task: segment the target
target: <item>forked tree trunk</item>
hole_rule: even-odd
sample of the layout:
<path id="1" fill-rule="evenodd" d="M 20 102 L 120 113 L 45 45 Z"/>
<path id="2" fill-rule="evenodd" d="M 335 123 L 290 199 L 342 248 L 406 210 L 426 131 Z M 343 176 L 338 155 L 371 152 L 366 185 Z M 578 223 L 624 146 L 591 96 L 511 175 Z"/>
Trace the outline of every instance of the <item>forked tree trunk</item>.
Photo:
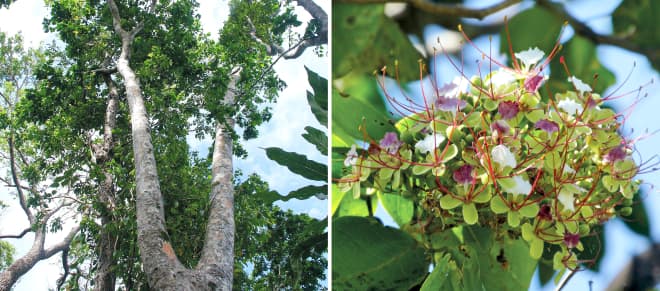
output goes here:
<path id="1" fill-rule="evenodd" d="M 113 18 L 114 30 L 121 37 L 122 49 L 116 68 L 124 80 L 131 118 L 136 177 L 136 203 L 138 234 L 138 243 L 144 270 L 151 289 L 158 290 L 231 290 L 233 270 L 233 242 L 234 234 L 233 209 L 232 166 L 231 162 L 232 152 L 230 136 L 223 126 L 218 124 L 214 147 L 211 202 L 210 214 L 202 257 L 194 270 L 187 269 L 180 263 L 169 242 L 164 219 L 162 198 L 145 104 L 139 81 L 129 63 L 131 46 L 134 38 L 143 25 L 139 24 L 131 32 L 125 31 L 121 26 L 121 18 L 117 7 L 113 0 L 107 0 Z M 237 77 L 233 77 L 227 99 L 233 100 L 233 90 Z M 230 126 L 234 123 L 230 120 L 226 123 Z M 151 11 L 156 1 L 152 1 Z"/>

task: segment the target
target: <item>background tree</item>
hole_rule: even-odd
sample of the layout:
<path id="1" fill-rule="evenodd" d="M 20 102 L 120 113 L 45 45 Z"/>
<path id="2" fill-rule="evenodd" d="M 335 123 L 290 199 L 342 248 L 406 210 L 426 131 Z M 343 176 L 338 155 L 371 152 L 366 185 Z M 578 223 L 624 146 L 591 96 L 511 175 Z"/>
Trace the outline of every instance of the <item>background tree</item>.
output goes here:
<path id="1" fill-rule="evenodd" d="M 398 112 L 385 102 L 376 77 L 369 75 L 387 65 L 387 76 L 380 88 L 392 95 L 419 96 L 420 83 L 411 81 L 424 79 L 421 83 L 436 82 L 436 89 L 462 73 L 486 75 L 499 67 L 481 64 L 480 71 L 474 62 L 485 55 L 509 65 L 511 56 L 504 60 L 497 51 L 504 52 L 518 51 L 537 46 L 547 53 L 552 48 L 565 20 L 574 32 L 563 34 L 562 47 L 557 56 L 563 56 L 571 74 L 594 85 L 594 92 L 613 93 L 618 97 L 628 91 L 612 84 L 616 81 L 625 82 L 623 88 L 643 86 L 642 92 L 655 92 L 648 82 L 658 74 L 645 68 L 658 68 L 657 49 L 660 38 L 650 27 L 650 11 L 658 11 L 659 7 L 653 3 L 642 1 L 626 1 L 622 3 L 598 4 L 611 6 L 613 33 L 608 33 L 586 21 L 583 15 L 596 2 L 504 1 L 477 4 L 467 1 L 407 1 L 403 4 L 375 1 L 346 0 L 335 2 L 333 17 L 333 54 L 333 179 L 340 179 L 345 173 L 334 169 L 342 169 L 351 146 L 356 141 L 372 139 L 376 142 L 387 132 L 394 131 Z M 332 212 L 335 219 L 346 216 L 373 216 L 378 204 L 383 206 L 402 230 L 411 231 L 405 218 L 418 212 L 408 212 L 408 202 L 385 195 L 371 196 L 366 200 L 353 198 L 333 186 Z M 357 237 L 349 234 L 366 233 L 368 229 L 390 238 L 388 246 L 398 245 L 405 249 L 397 265 L 410 264 L 407 269 L 414 269 L 416 253 L 408 248 L 411 239 L 399 231 L 381 229 L 369 224 L 362 225 L 348 218 L 333 227 L 333 244 L 346 244 L 345 239 L 357 243 L 367 241 L 368 235 Z M 595 235 L 582 240 L 587 258 L 583 266 L 595 270 L 600 270 L 606 242 L 603 229 L 595 229 Z M 616 62 L 627 68 L 615 75 L 611 71 L 613 62 L 600 53 L 603 45 L 614 45 L 645 56 L 651 65 L 635 65 L 631 59 L 634 55 L 622 54 L 629 62 Z M 642 202 L 637 201 L 632 204 L 634 216 L 622 219 L 629 229 L 647 238 L 651 238 L 648 217 Z M 567 74 L 556 57 L 549 65 L 552 77 L 545 86 L 550 89 L 540 93 L 559 92 L 567 89 Z M 359 272 L 351 262 L 364 261 L 356 257 L 339 265 L 347 256 L 332 252 L 339 257 L 334 257 L 333 282 L 340 276 L 348 280 Z M 538 262 L 540 278 L 544 285 L 553 277 L 554 271 L 548 265 L 552 258 L 545 258 Z M 652 151 L 642 149 L 650 140 L 636 144 L 641 154 L 638 161 L 645 165 L 653 165 Z M 471 53 L 472 45 L 463 48 L 464 38 L 455 29 L 460 22 L 467 37 L 483 49 L 483 53 Z M 623 108 L 637 102 L 634 92 L 621 104 L 614 101 L 608 104 Z M 641 117 L 641 113 L 626 115 L 626 126 L 632 126 L 632 120 Z M 509 15 L 509 41 L 502 22 L 504 14 Z M 393 278 L 388 271 L 398 274 L 396 270 L 382 267 L 382 278 Z M 626 77 L 631 67 L 638 78 Z M 647 175 L 652 186 L 659 182 Z M 420 61 L 430 72 L 420 69 Z M 408 100 L 403 97 L 398 100 L 407 105 Z M 426 268 L 420 268 L 422 278 L 426 273 Z M 410 274 L 406 277 L 414 282 L 414 275 Z M 637 75 L 639 69 L 647 75 Z M 392 256 L 389 248 L 385 257 Z M 340 231 L 340 227 L 346 227 L 346 232 Z M 374 253 L 385 250 L 375 248 Z M 394 86 L 399 81 L 401 88 Z M 653 102 L 648 99 L 641 102 Z"/>

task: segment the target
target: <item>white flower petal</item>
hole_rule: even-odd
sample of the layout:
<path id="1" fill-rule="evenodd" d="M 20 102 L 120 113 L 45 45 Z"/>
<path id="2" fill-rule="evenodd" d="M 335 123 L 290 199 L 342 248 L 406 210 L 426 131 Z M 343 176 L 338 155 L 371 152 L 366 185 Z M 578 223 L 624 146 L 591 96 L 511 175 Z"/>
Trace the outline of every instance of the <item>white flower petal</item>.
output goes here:
<path id="1" fill-rule="evenodd" d="M 516 53 L 515 52 L 515 57 L 519 59 L 523 64 L 525 68 L 529 68 L 537 63 L 543 58 L 544 54 L 545 53 L 538 48 L 539 47 L 535 47 L 527 50 Z"/>
<path id="2" fill-rule="evenodd" d="M 500 69 L 501 70 L 496 71 L 492 74 L 490 78 L 491 84 L 495 87 L 506 85 L 508 85 L 516 81 L 516 79 L 514 75 L 504 70 Z"/>
<path id="3" fill-rule="evenodd" d="M 511 151 L 504 145 L 500 144 L 493 148 L 491 152 L 491 156 L 493 161 L 499 164 L 502 168 L 506 166 L 511 166 L 509 167 L 515 168 L 517 164 L 515 157 Z"/>
<path id="4" fill-rule="evenodd" d="M 574 194 L 587 191 L 582 188 L 572 184 L 564 184 L 561 189 L 557 197 L 559 201 L 564 207 L 564 209 L 568 210 L 573 211 L 575 210 L 574 205 L 575 197 L 574 199 Z"/>
<path id="5" fill-rule="evenodd" d="M 436 149 L 439 144 L 443 142 L 445 139 L 445 137 L 439 133 L 435 133 L 427 136 L 422 140 L 418 141 L 415 145 L 415 148 L 419 150 L 422 153 L 429 153 Z"/>
<path id="6" fill-rule="evenodd" d="M 509 193 L 516 194 L 528 195 L 531 191 L 532 190 L 532 186 L 529 182 L 525 180 L 520 176 L 514 176 L 512 178 L 515 183 L 515 185 L 511 188 L 504 188 L 505 191 Z"/>
<path id="7" fill-rule="evenodd" d="M 572 116 L 573 116 L 577 113 L 581 113 L 583 109 L 582 105 L 571 99 L 567 98 L 558 102 L 557 106 L 564 111 L 568 113 Z"/>
<path id="8" fill-rule="evenodd" d="M 438 89 L 438 95 L 447 98 L 456 98 L 460 97 L 460 94 L 468 92 L 468 87 L 470 83 L 469 80 L 462 76 L 456 76 L 451 83 L 449 83 Z"/>
<path id="9" fill-rule="evenodd" d="M 351 148 L 347 154 L 344 164 L 346 166 L 353 166 L 357 164 L 358 156 L 356 148 L 356 146 L 355 144 L 351 146 Z"/>
<path id="10" fill-rule="evenodd" d="M 564 165 L 563 169 L 564 173 L 570 174 L 574 174 L 575 172 L 576 171 L 569 166 L 568 165 Z"/>
<path id="11" fill-rule="evenodd" d="M 568 81 L 572 82 L 576 89 L 576 90 L 580 91 L 581 94 L 585 92 L 591 92 L 592 90 L 592 88 L 587 84 L 583 82 L 579 79 L 574 76 L 570 76 L 572 77 L 569 77 Z"/>

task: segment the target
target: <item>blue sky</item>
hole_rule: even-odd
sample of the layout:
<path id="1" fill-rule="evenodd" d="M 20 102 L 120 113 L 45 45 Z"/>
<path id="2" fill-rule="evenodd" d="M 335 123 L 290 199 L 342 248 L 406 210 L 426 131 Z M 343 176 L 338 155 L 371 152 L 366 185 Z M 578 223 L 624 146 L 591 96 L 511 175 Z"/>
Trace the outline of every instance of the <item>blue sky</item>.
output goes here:
<path id="1" fill-rule="evenodd" d="M 600 61 L 617 76 L 617 83 L 604 92 L 603 96 L 613 93 L 613 89 L 622 86 L 617 95 L 636 89 L 652 80 L 654 83 L 644 87 L 641 94 L 649 94 L 636 108 L 625 124 L 624 134 L 634 137 L 642 134 L 647 130 L 651 132 L 660 129 L 660 118 L 657 114 L 657 108 L 660 108 L 660 85 L 658 81 L 658 73 L 654 71 L 646 58 L 636 53 L 632 53 L 614 46 L 600 45 L 597 50 Z M 589 290 L 589 281 L 593 282 L 593 290 L 603 290 L 633 256 L 647 249 L 651 242 L 627 229 L 621 220 L 616 219 L 606 224 L 605 232 L 607 243 L 600 273 L 586 271 L 577 273 L 562 290 Z M 587 0 L 583 1 L 563 1 L 570 13 L 590 26 L 598 33 L 608 34 L 612 32 L 611 14 L 621 1 L 615 0 L 600 1 L 596 0 Z M 660 240 L 660 212 L 654 210 L 651 206 L 660 205 L 660 197 L 657 189 L 652 189 L 653 185 L 660 186 L 660 175 L 655 172 L 637 176 L 645 181 L 645 205 L 649 214 L 653 241 Z M 654 134 L 636 144 L 636 149 L 643 161 L 656 156 L 660 147 L 660 134 Z M 457 74 L 455 69 L 448 64 L 445 56 L 441 54 L 436 60 L 439 67 L 437 76 L 438 84 L 450 83 Z M 435 42 L 439 35 L 449 35 L 443 28 L 436 26 L 428 26 L 425 32 L 427 42 Z M 519 6 L 503 11 L 484 20 L 489 21 L 500 19 L 505 15 L 510 16 L 522 8 L 529 7 L 531 3 L 527 2 Z M 633 102 L 636 93 L 609 103 L 617 109 L 624 109 Z M 497 1 L 468 1 L 467 6 L 477 8 L 488 6 Z M 471 49 L 464 50 L 466 64 L 481 57 Z M 377 215 L 381 217 L 386 224 L 394 226 L 395 224 L 383 209 L 379 208 Z M 529 290 L 553 290 L 555 286 L 551 284 L 542 288 L 536 279 Z M 486 36 L 474 40 L 479 47 L 487 49 L 490 45 Z M 419 82 L 411 82 L 407 87 L 411 93 L 419 90 Z M 499 38 L 494 36 L 492 45 L 494 55 L 499 47 Z M 466 75 L 470 76 L 476 72 L 466 67 Z M 564 37 L 569 37 L 574 33 L 569 29 Z M 622 82 L 629 73 L 631 78 L 625 83 Z M 397 92 L 389 89 L 388 92 Z M 632 128 L 634 133 L 630 134 Z"/>
<path id="2" fill-rule="evenodd" d="M 261 126 L 259 138 L 243 143 L 249 155 L 246 159 L 234 159 L 235 169 L 241 169 L 246 176 L 252 173 L 257 173 L 275 190 L 283 194 L 309 184 L 312 182 L 291 173 L 285 168 L 268 159 L 265 155 L 264 147 L 280 147 L 286 150 L 307 155 L 311 159 L 324 163 L 328 160 L 301 137 L 305 126 L 310 125 L 320 129 L 324 129 L 316 120 L 309 109 L 306 98 L 306 91 L 311 89 L 307 82 L 305 66 L 326 78 L 329 74 L 329 57 L 317 57 L 310 48 L 301 57 L 294 60 L 283 60 L 274 66 L 275 71 L 288 85 L 273 106 L 273 118 L 267 123 Z M 21 0 L 11 5 L 9 9 L 0 9 L 0 30 L 12 34 L 21 31 L 27 46 L 37 47 L 41 41 L 49 42 L 55 37 L 42 32 L 42 20 L 48 13 L 42 1 L 32 0 Z M 50 259 L 39 263 L 19 281 L 15 290 L 44 290 L 55 287 L 55 281 L 59 276 L 61 267 L 60 256 L 56 255 Z M 199 11 L 204 30 L 215 36 L 228 16 L 228 1 L 201 0 Z M 27 221 L 13 196 L 8 193 L 6 188 L 0 188 L 0 200 L 10 203 L 9 208 L 0 213 L 0 233 L 17 233 L 27 226 Z M 292 200 L 285 203 L 279 202 L 277 204 L 298 213 L 305 213 L 317 218 L 324 218 L 327 214 L 327 200 L 312 198 L 304 201 Z M 29 234 L 21 240 L 8 240 L 17 247 L 16 257 L 21 256 L 29 249 L 34 235 Z M 188 140 L 193 150 L 206 152 L 211 144 L 211 139 L 197 140 L 190 136 Z M 46 246 L 56 242 L 64 236 L 64 232 L 51 235 L 47 238 Z M 295 9 L 304 24 L 309 18 L 308 14 L 300 8 Z M 330 11 L 330 1 L 317 1 L 326 11 Z"/>

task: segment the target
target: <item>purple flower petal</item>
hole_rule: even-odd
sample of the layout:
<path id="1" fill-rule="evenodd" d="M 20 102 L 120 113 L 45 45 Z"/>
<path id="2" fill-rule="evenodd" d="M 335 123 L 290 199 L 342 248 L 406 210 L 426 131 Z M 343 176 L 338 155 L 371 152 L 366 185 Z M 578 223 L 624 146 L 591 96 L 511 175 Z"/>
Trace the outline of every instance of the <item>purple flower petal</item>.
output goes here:
<path id="1" fill-rule="evenodd" d="M 570 248 L 575 248 L 579 243 L 579 238 L 580 238 L 579 234 L 576 233 L 576 234 L 566 232 L 564 236 L 563 241 L 567 248 L 572 249 Z"/>
<path id="2" fill-rule="evenodd" d="M 537 216 L 538 217 L 543 220 L 552 220 L 551 208 L 550 205 L 546 204 L 545 204 L 541 206 Z"/>
<path id="3" fill-rule="evenodd" d="M 604 160 L 607 163 L 612 163 L 617 161 L 624 160 L 627 154 L 626 153 L 625 148 L 623 145 L 619 145 L 611 150 L 605 155 Z"/>
<path id="4" fill-rule="evenodd" d="M 513 101 L 504 101 L 499 103 L 498 108 L 498 112 L 502 117 L 503 119 L 508 120 L 515 117 L 519 111 L 518 104 L 517 102 Z"/>
<path id="5" fill-rule="evenodd" d="M 535 128 L 543 130 L 549 133 L 555 132 L 559 130 L 559 126 L 554 122 L 546 119 L 543 119 L 536 122 L 535 124 Z"/>
<path id="6" fill-rule="evenodd" d="M 389 153 L 392 154 L 396 154 L 399 148 L 402 144 L 398 139 L 398 137 L 396 133 L 392 132 L 387 132 L 384 136 L 380 141 L 379 146 L 384 149 Z"/>
<path id="7" fill-rule="evenodd" d="M 467 184 L 472 183 L 473 179 L 472 173 L 473 169 L 474 168 L 470 165 L 463 165 L 455 171 L 453 173 L 453 178 L 457 183 L 462 184 Z"/>
<path id="8" fill-rule="evenodd" d="M 436 99 L 436 106 L 438 110 L 445 111 L 455 112 L 457 109 L 459 110 L 463 109 L 467 105 L 466 101 L 456 98 L 449 98 L 441 96 Z"/>
<path id="9" fill-rule="evenodd" d="M 507 122 L 506 122 L 502 120 L 497 120 L 491 124 L 491 130 L 496 131 L 501 135 L 507 133 L 509 133 L 510 128 Z"/>
<path id="10" fill-rule="evenodd" d="M 544 80 L 544 76 L 540 75 L 535 75 L 529 77 L 525 79 L 524 86 L 527 91 L 531 93 L 533 93 L 537 92 L 541 85 L 543 84 Z"/>

